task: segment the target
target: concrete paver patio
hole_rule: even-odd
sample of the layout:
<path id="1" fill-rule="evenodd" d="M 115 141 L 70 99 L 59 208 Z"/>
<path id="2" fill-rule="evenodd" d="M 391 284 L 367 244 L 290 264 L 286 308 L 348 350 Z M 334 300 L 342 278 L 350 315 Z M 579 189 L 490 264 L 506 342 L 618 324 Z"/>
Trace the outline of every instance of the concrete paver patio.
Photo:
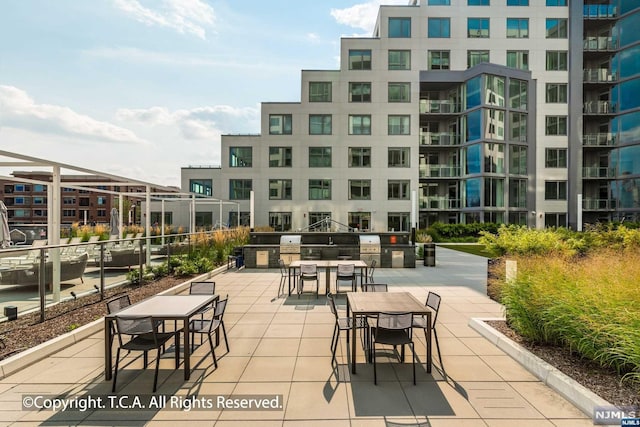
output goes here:
<path id="1" fill-rule="evenodd" d="M 437 325 L 446 377 L 442 373 L 434 347 L 434 371 L 428 375 L 424 368 L 426 348 L 422 332 L 415 333 L 416 349 L 421 365 L 417 367 L 417 386 L 412 384 L 411 363 L 400 364 L 392 356 L 391 349 L 378 353 L 378 386 L 373 385 L 373 367 L 366 363 L 362 351 L 358 352 L 358 374 L 352 375 L 349 370 L 345 337 L 341 336 L 337 352 L 337 364 L 332 365 L 330 345 L 334 321 L 324 294 L 317 299 L 312 295 L 277 297 L 280 275 L 275 270 L 246 270 L 225 272 L 214 277 L 217 294 L 230 296 L 225 318 L 231 351 L 226 352 L 224 342 L 216 349 L 218 368 L 214 369 L 208 343 L 198 347 L 192 357 L 193 372 L 189 381 L 185 383 L 181 370 L 174 370 L 172 348 L 162 357 L 157 394 L 196 397 L 282 395 L 282 409 L 257 411 L 218 409 L 196 410 L 188 412 L 168 408 L 145 410 L 140 409 L 72 411 L 31 411 L 23 408 L 23 395 L 65 395 L 68 400 L 110 395 L 111 383 L 104 381 L 103 335 L 101 331 L 42 360 L 0 381 L 0 425 L 131 425 L 174 426 L 188 423 L 194 426 L 341 426 L 364 427 L 403 425 L 462 426 L 591 426 L 593 421 L 537 379 L 467 325 L 471 317 L 500 317 L 503 308 L 486 296 L 486 259 L 439 248 L 435 269 L 417 265 L 415 269 L 376 269 L 376 282 L 389 284 L 389 292 L 408 291 L 423 301 L 431 289 L 443 297 Z M 118 396 L 151 395 L 153 377 L 152 365 L 144 372 L 139 352 L 126 358 L 118 379 Z M 338 296 L 338 309 L 345 310 L 345 297 Z"/>

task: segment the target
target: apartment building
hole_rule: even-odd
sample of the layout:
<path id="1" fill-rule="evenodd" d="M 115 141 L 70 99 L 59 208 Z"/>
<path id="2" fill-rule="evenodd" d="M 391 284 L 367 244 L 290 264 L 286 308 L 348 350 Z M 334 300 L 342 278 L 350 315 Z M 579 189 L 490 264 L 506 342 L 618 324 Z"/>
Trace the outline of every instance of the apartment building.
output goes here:
<path id="1" fill-rule="evenodd" d="M 604 220 L 638 219 L 640 163 L 638 54 L 640 37 L 634 27 L 640 24 L 640 3 L 630 0 L 414 0 L 403 6 L 381 6 L 372 37 L 342 38 L 339 70 L 302 70 L 300 103 L 262 103 L 260 135 L 222 135 L 220 168 L 182 168 L 182 189 L 240 202 L 240 209 L 225 211 L 225 223 L 248 223 L 251 193 L 255 203 L 254 225 L 269 225 L 277 230 L 306 229 L 326 218 L 365 231 L 409 231 L 415 220 L 421 229 L 437 221 L 449 223 L 492 222 L 522 224 L 534 227 L 569 226 Z"/>

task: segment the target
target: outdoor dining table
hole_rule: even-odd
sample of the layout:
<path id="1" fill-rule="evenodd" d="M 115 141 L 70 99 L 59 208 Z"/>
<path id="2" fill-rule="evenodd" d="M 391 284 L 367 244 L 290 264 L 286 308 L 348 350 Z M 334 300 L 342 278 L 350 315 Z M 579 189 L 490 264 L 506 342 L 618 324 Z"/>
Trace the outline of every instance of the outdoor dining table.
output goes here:
<path id="1" fill-rule="evenodd" d="M 288 294 L 291 295 L 291 278 L 294 274 L 296 269 L 300 269 L 300 266 L 304 264 L 315 264 L 319 268 L 325 268 L 325 293 L 328 293 L 330 289 L 330 275 L 331 269 L 337 269 L 339 264 L 353 264 L 355 268 L 360 270 L 361 283 L 363 283 L 364 278 L 367 277 L 368 267 L 367 263 L 362 260 L 300 260 L 296 261 L 292 261 L 289 265 L 288 286 Z M 356 291 L 356 285 L 354 281 L 353 291 Z"/>
<path id="2" fill-rule="evenodd" d="M 432 315 L 431 310 L 423 303 L 422 303 L 409 292 L 347 292 L 347 317 L 350 312 L 352 316 L 351 349 L 351 370 L 354 375 L 356 372 L 356 330 L 358 316 L 375 315 L 379 313 L 412 313 L 415 315 L 427 315 L 427 324 L 431 327 Z M 432 369 L 432 350 L 431 333 L 427 333 L 427 351 L 426 360 L 427 372 L 430 373 Z"/>
<path id="3" fill-rule="evenodd" d="M 190 373 L 190 353 L 191 349 L 189 323 L 191 317 L 201 309 L 220 299 L 218 295 L 156 295 L 137 303 L 131 305 L 120 311 L 105 316 L 105 380 L 110 380 L 112 376 L 112 343 L 114 330 L 111 326 L 117 316 L 152 317 L 153 320 L 165 320 L 181 321 L 184 340 L 183 350 L 184 358 L 184 379 L 189 381 Z"/>

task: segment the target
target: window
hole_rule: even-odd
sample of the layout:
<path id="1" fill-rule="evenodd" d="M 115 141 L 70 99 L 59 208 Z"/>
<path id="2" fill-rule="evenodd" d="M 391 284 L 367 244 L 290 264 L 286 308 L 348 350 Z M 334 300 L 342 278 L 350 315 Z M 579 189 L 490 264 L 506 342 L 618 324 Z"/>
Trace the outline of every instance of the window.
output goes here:
<path id="1" fill-rule="evenodd" d="M 371 180 L 349 180 L 349 200 L 371 200 Z"/>
<path id="2" fill-rule="evenodd" d="M 288 179 L 269 179 L 269 200 L 292 200 L 292 180 Z"/>
<path id="3" fill-rule="evenodd" d="M 33 192 L 47 192 L 46 185 L 40 184 L 34 184 L 33 187 Z"/>
<path id="4" fill-rule="evenodd" d="M 510 132 L 509 139 L 514 141 L 527 142 L 527 114 L 512 112 L 510 114 Z"/>
<path id="5" fill-rule="evenodd" d="M 529 38 L 529 20 L 526 18 L 507 18 L 507 38 Z"/>
<path id="6" fill-rule="evenodd" d="M 368 231 L 371 218 L 371 212 L 348 212 L 348 224 L 351 228 L 362 231 Z"/>
<path id="7" fill-rule="evenodd" d="M 568 55 L 566 51 L 546 51 L 546 70 L 557 71 L 566 71 L 568 62 Z"/>
<path id="8" fill-rule="evenodd" d="M 13 205 L 24 205 L 25 203 L 25 198 L 23 197 L 16 197 L 15 196 Z M 74 204 L 73 202 L 71 203 L 67 203 L 67 199 L 72 199 L 70 198 L 64 198 L 64 204 Z M 75 202 L 75 199 L 72 200 Z"/>
<path id="9" fill-rule="evenodd" d="M 349 102 L 371 102 L 371 82 L 349 82 Z"/>
<path id="10" fill-rule="evenodd" d="M 545 215 L 545 227 L 549 228 L 552 227 L 567 227 L 567 217 L 566 213 L 550 213 L 546 212 Z"/>
<path id="11" fill-rule="evenodd" d="M 567 200 L 567 181 L 545 181 L 545 200 Z"/>
<path id="12" fill-rule="evenodd" d="M 349 167 L 371 167 L 371 147 L 349 147 Z"/>
<path id="13" fill-rule="evenodd" d="M 106 209 L 97 209 L 97 216 L 100 217 L 106 217 L 107 215 Z"/>
<path id="14" fill-rule="evenodd" d="M 46 217 L 47 215 L 47 210 L 43 209 L 34 209 L 32 212 L 34 217 Z"/>
<path id="15" fill-rule="evenodd" d="M 562 103 L 566 104 L 568 101 L 568 85 L 564 83 L 546 83 L 546 103 Z"/>
<path id="16" fill-rule="evenodd" d="M 484 146 L 484 172 L 491 173 L 499 173 L 503 174 L 505 171 L 505 144 L 485 143 Z"/>
<path id="17" fill-rule="evenodd" d="M 528 82 L 526 81 L 511 78 L 509 82 L 509 106 L 516 109 L 527 110 L 528 96 Z"/>
<path id="18" fill-rule="evenodd" d="M 450 0 L 428 0 L 428 5 L 450 5 Z"/>
<path id="19" fill-rule="evenodd" d="M 408 200 L 410 197 L 410 180 L 388 180 L 388 200 Z"/>
<path id="20" fill-rule="evenodd" d="M 567 116 L 545 116 L 545 135 L 567 135 Z"/>
<path id="21" fill-rule="evenodd" d="M 269 226 L 275 231 L 287 231 L 291 230 L 291 220 L 292 216 L 291 212 L 269 212 Z"/>
<path id="22" fill-rule="evenodd" d="M 410 83 L 388 83 L 388 102 L 410 102 Z"/>
<path id="23" fill-rule="evenodd" d="M 75 209 L 64 209 L 63 212 L 63 217 L 67 218 L 71 217 L 75 217 L 77 216 L 76 211 Z M 21 215 L 24 216 L 26 215 Z M 17 210 L 16 212 L 18 212 Z"/>
<path id="24" fill-rule="evenodd" d="M 527 184 L 527 179 L 511 179 L 509 182 L 509 207 L 518 208 L 526 208 Z"/>
<path id="25" fill-rule="evenodd" d="M 485 79 L 485 104 L 498 106 L 503 107 L 505 106 L 505 98 L 506 94 L 505 87 L 505 78 L 500 76 L 491 75 L 487 75 Z"/>
<path id="26" fill-rule="evenodd" d="M 331 231 L 331 212 L 309 212 L 309 231 L 314 231 L 327 232 Z"/>
<path id="27" fill-rule="evenodd" d="M 410 147 L 388 147 L 388 167 L 410 167 Z"/>
<path id="28" fill-rule="evenodd" d="M 528 70 L 529 60 L 528 62 L 529 56 L 529 51 L 507 51 L 507 66 L 513 68 Z"/>
<path id="29" fill-rule="evenodd" d="M 250 200 L 250 193 L 252 190 L 252 179 L 231 179 L 229 182 L 229 199 L 234 200 Z"/>
<path id="30" fill-rule="evenodd" d="M 251 213 L 247 211 L 241 211 L 238 215 L 238 211 L 229 211 L 229 224 L 233 225 L 250 226 L 250 219 Z"/>
<path id="31" fill-rule="evenodd" d="M 568 0 L 546 0 L 546 6 L 567 6 Z"/>
<path id="32" fill-rule="evenodd" d="M 509 173 L 513 175 L 527 175 L 527 147 L 520 145 L 510 145 L 509 148 Z"/>
<path id="33" fill-rule="evenodd" d="M 292 147 L 269 147 L 269 167 L 292 167 Z"/>
<path id="34" fill-rule="evenodd" d="M 507 6 L 528 6 L 529 4 L 529 0 L 507 0 Z"/>
<path id="35" fill-rule="evenodd" d="M 468 38 L 489 38 L 489 27 L 490 23 L 489 18 L 468 18 L 467 23 Z"/>
<path id="36" fill-rule="evenodd" d="M 545 167 L 550 168 L 567 168 L 567 148 L 545 148 Z"/>
<path id="37" fill-rule="evenodd" d="M 162 212 L 156 211 L 151 211 L 151 224 L 161 224 L 162 222 Z M 173 223 L 173 213 L 171 212 L 165 212 L 164 215 L 164 225 L 168 225 Z"/>
<path id="38" fill-rule="evenodd" d="M 349 50 L 349 70 L 371 70 L 371 50 Z"/>
<path id="39" fill-rule="evenodd" d="M 309 102 L 332 102 L 332 82 L 309 82 Z"/>
<path id="40" fill-rule="evenodd" d="M 428 68 L 432 70 L 446 70 L 450 69 L 450 51 L 428 51 Z"/>
<path id="41" fill-rule="evenodd" d="M 332 147 L 309 147 L 309 167 L 332 167 Z"/>
<path id="42" fill-rule="evenodd" d="M 371 135 L 371 115 L 349 115 L 349 135 Z"/>
<path id="43" fill-rule="evenodd" d="M 331 179 L 309 179 L 309 200 L 331 200 Z"/>
<path id="44" fill-rule="evenodd" d="M 324 115 L 309 115 L 309 135 L 331 135 L 332 131 L 332 115 L 328 114 Z"/>
<path id="45" fill-rule="evenodd" d="M 229 167 L 252 167 L 252 147 L 229 147 L 230 159 Z"/>
<path id="46" fill-rule="evenodd" d="M 204 211 L 206 212 L 196 212 L 195 215 L 195 223 L 196 227 L 206 227 L 210 228 L 213 224 L 213 212 L 209 211 Z"/>
<path id="47" fill-rule="evenodd" d="M 397 231 L 410 231 L 410 212 L 388 212 L 388 231 L 394 232 Z"/>
<path id="48" fill-rule="evenodd" d="M 490 4 L 490 0 L 468 0 L 468 6 L 489 6 Z"/>
<path id="49" fill-rule="evenodd" d="M 45 197 L 41 197 L 35 196 L 37 197 L 33 197 L 33 204 L 36 205 L 41 205 L 45 204 L 47 199 Z"/>
<path id="50" fill-rule="evenodd" d="M 14 191 L 17 192 L 25 192 L 27 187 L 23 184 L 16 184 L 14 187 Z M 63 189 L 64 191 L 64 188 Z"/>
<path id="51" fill-rule="evenodd" d="M 450 18 L 428 18 L 428 38 L 450 38 Z"/>
<path id="52" fill-rule="evenodd" d="M 484 207 L 504 207 L 504 179 L 500 178 L 495 178 L 489 177 L 484 179 Z"/>
<path id="53" fill-rule="evenodd" d="M 96 200 L 97 200 L 97 205 L 102 206 L 107 204 L 107 197 L 102 196 L 98 196 Z M 213 182 L 210 180 L 200 180 L 202 183 L 206 185 L 207 181 L 210 183 Z"/>
<path id="54" fill-rule="evenodd" d="M 389 50 L 388 55 L 388 70 L 411 70 L 411 50 Z"/>
<path id="55" fill-rule="evenodd" d="M 568 38 L 568 22 L 566 18 L 546 18 L 546 38 L 555 39 L 564 39 Z"/>
<path id="56" fill-rule="evenodd" d="M 410 135 L 410 116 L 406 115 L 388 115 L 388 135 Z"/>
<path id="57" fill-rule="evenodd" d="M 489 62 L 489 50 L 468 50 L 467 53 L 467 67 L 470 68 L 475 66 L 481 63 L 485 63 Z"/>
<path id="58" fill-rule="evenodd" d="M 75 205 L 76 203 L 76 198 L 74 197 L 63 197 L 63 205 Z M 18 200 L 23 199 L 21 198 L 16 198 L 16 204 Z"/>
<path id="59" fill-rule="evenodd" d="M 411 38 L 411 18 L 389 18 L 388 23 L 388 38 Z"/>
<path id="60" fill-rule="evenodd" d="M 189 179 L 189 186 L 190 192 L 206 196 L 212 196 L 212 179 Z M 107 200 L 100 201 L 101 197 L 98 197 L 98 204 L 105 204 Z"/>
<path id="61" fill-rule="evenodd" d="M 292 134 L 292 114 L 273 114 L 269 116 L 269 134 L 276 135 L 280 135 L 285 134 L 289 135 Z"/>

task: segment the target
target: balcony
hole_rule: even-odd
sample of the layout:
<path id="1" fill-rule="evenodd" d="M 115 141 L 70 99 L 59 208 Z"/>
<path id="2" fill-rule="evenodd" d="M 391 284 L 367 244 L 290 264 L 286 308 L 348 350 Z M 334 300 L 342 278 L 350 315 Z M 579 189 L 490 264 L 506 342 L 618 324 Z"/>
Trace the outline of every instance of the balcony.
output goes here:
<path id="1" fill-rule="evenodd" d="M 587 37 L 583 42 L 583 51 L 612 51 L 618 49 L 618 41 L 608 36 L 597 37 Z"/>
<path id="2" fill-rule="evenodd" d="M 601 68 L 599 69 L 585 69 L 583 73 L 583 81 L 586 83 L 602 83 L 617 82 L 617 75 L 608 68 Z"/>
<path id="3" fill-rule="evenodd" d="M 428 197 L 420 197 L 419 203 L 420 209 L 450 210 L 456 209 L 460 209 L 460 199 L 453 199 L 442 196 L 432 196 Z"/>
<path id="4" fill-rule="evenodd" d="M 615 176 L 615 171 L 613 168 L 605 167 L 583 167 L 583 171 L 582 178 L 611 178 Z"/>
<path id="5" fill-rule="evenodd" d="M 610 101 L 588 101 L 584 102 L 583 109 L 583 114 L 612 114 L 616 112 L 616 104 Z"/>
<path id="6" fill-rule="evenodd" d="M 460 145 L 460 135 L 455 133 L 443 132 L 420 132 L 420 144 L 423 145 L 446 146 L 455 146 Z"/>
<path id="7" fill-rule="evenodd" d="M 612 4 L 589 4 L 583 6 L 583 11 L 584 19 L 610 19 L 614 18 L 618 15 L 616 6 Z"/>
<path id="8" fill-rule="evenodd" d="M 614 134 L 610 133 L 596 133 L 592 134 L 587 134 L 583 135 L 583 146 L 614 146 L 616 143 L 616 138 Z"/>
<path id="9" fill-rule="evenodd" d="M 452 114 L 461 112 L 460 104 L 449 100 L 432 100 L 420 99 L 420 114 Z"/>
<path id="10" fill-rule="evenodd" d="M 612 210 L 616 208 L 616 200 L 605 199 L 585 198 L 583 201 L 583 210 Z"/>
<path id="11" fill-rule="evenodd" d="M 456 178 L 460 176 L 460 166 L 440 165 L 420 165 L 419 172 L 419 178 Z"/>

